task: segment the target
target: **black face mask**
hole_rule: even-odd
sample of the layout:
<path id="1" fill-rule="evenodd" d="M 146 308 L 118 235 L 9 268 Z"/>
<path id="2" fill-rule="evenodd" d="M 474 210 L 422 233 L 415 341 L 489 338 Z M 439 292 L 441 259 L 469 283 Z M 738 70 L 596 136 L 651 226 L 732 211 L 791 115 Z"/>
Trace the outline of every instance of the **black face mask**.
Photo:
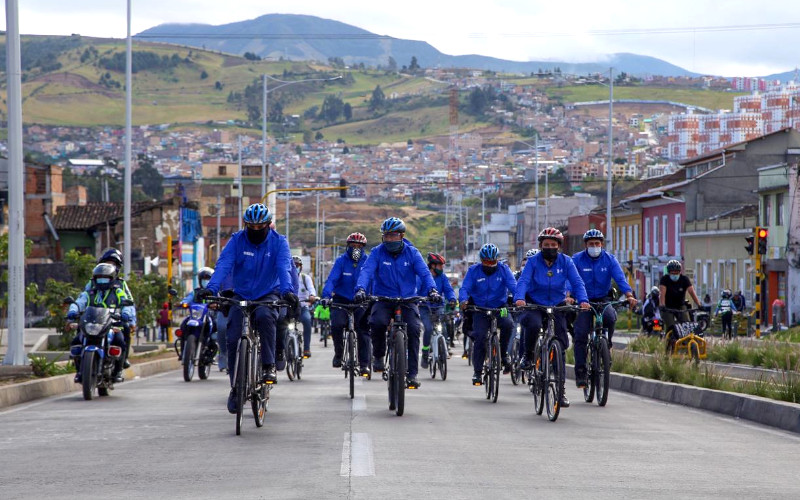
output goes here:
<path id="1" fill-rule="evenodd" d="M 541 251 L 545 260 L 551 261 L 555 260 L 558 254 L 558 249 L 556 248 L 543 248 Z"/>
<path id="2" fill-rule="evenodd" d="M 256 230 L 249 228 L 246 229 L 247 238 L 252 244 L 257 245 L 261 244 L 266 238 L 269 228 L 266 227 L 260 230 Z"/>
<path id="3" fill-rule="evenodd" d="M 482 265 L 482 269 L 485 274 L 489 276 L 493 274 L 497 271 L 498 267 L 499 266 L 492 266 Z"/>

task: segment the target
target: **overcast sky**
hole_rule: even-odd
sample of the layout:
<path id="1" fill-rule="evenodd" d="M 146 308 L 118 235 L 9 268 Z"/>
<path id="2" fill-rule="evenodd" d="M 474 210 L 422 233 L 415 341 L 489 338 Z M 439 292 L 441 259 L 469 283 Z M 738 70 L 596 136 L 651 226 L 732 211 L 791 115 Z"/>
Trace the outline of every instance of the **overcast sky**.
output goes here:
<path id="1" fill-rule="evenodd" d="M 753 76 L 793 70 L 800 62 L 800 3 L 796 0 L 668 0 L 659 2 L 624 0 L 507 0 L 459 1 L 414 0 L 373 2 L 361 0 L 297 0 L 290 2 L 270 2 L 262 0 L 133 0 L 133 34 L 166 22 L 221 24 L 250 19 L 269 13 L 307 14 L 341 21 L 381 35 L 426 41 L 446 54 L 459 55 L 472 53 L 514 60 L 538 60 L 595 61 L 610 53 L 628 52 L 657 57 L 692 71 L 730 76 Z M 20 29 L 23 34 L 45 34 L 126 37 L 126 0 L 20 0 Z M 5 19 L 5 5 L 3 1 L 0 11 Z"/>

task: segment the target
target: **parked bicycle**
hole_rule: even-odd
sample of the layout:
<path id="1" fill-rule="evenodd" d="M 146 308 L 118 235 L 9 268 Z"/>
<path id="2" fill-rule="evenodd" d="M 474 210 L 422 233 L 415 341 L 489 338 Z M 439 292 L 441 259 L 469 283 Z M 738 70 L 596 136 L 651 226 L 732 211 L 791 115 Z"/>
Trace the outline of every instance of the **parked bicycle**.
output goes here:
<path id="1" fill-rule="evenodd" d="M 350 398 L 353 399 L 355 392 L 355 381 L 357 377 L 362 376 L 371 381 L 372 371 L 371 366 L 368 364 L 363 373 L 359 366 L 358 356 L 359 350 L 358 337 L 355 328 L 355 318 L 354 311 L 366 306 L 362 304 L 331 303 L 329 307 L 344 311 L 347 315 L 348 319 L 344 334 L 344 355 L 342 365 L 342 369 L 345 374 L 345 378 L 349 378 L 349 390 Z M 368 346 L 370 353 L 372 346 Z"/>
<path id="2" fill-rule="evenodd" d="M 608 330 L 603 324 L 603 315 L 607 307 L 618 308 L 628 306 L 628 298 L 617 301 L 590 303 L 594 317 L 594 325 L 588 342 L 586 354 L 586 365 L 587 385 L 583 388 L 584 400 L 588 403 L 592 403 L 595 397 L 599 406 L 605 406 L 607 402 L 611 368 L 610 342 L 608 338 Z"/>
<path id="3" fill-rule="evenodd" d="M 252 327 L 251 315 L 257 307 L 264 306 L 276 309 L 290 305 L 286 302 L 279 300 L 257 301 L 239 300 L 223 297 L 209 297 L 207 301 L 225 304 L 240 308 L 243 313 L 242 328 L 241 335 L 237 344 L 237 351 L 233 378 L 236 395 L 236 418 L 235 423 L 236 435 L 240 435 L 243 421 L 244 406 L 248 400 L 251 404 L 256 426 L 262 427 L 268 407 L 272 383 L 262 383 L 263 377 L 262 371 L 260 334 Z"/>
<path id="4" fill-rule="evenodd" d="M 560 412 L 564 389 L 565 373 L 565 365 L 563 353 L 564 348 L 557 339 L 555 333 L 555 313 L 561 311 L 566 312 L 579 310 L 574 306 L 570 305 L 558 306 L 543 306 L 535 304 L 530 304 L 523 306 L 518 306 L 516 310 L 536 310 L 544 312 L 543 325 L 534 342 L 533 357 L 530 368 L 526 374 L 530 390 L 534 398 L 534 410 L 537 415 L 541 415 L 546 405 L 548 420 L 553 421 L 557 420 Z"/>

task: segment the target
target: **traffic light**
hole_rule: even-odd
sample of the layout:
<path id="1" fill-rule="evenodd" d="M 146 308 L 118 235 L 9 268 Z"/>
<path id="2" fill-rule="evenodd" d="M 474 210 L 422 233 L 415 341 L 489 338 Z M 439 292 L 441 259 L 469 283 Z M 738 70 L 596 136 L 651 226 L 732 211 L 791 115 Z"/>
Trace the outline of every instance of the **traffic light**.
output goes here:
<path id="1" fill-rule="evenodd" d="M 340 198 L 344 199 L 347 198 L 347 194 L 348 186 L 347 182 L 344 178 L 340 178 L 339 185 L 341 189 L 340 190 Z"/>
<path id="2" fill-rule="evenodd" d="M 748 254 L 749 255 L 753 255 L 754 251 L 754 241 L 755 237 L 754 235 L 750 235 L 745 237 L 747 244 L 744 248 L 745 248 Z"/>
<path id="3" fill-rule="evenodd" d="M 759 228 L 757 236 L 758 244 L 758 253 L 761 255 L 765 255 L 767 252 L 767 247 L 768 229 L 764 228 Z"/>

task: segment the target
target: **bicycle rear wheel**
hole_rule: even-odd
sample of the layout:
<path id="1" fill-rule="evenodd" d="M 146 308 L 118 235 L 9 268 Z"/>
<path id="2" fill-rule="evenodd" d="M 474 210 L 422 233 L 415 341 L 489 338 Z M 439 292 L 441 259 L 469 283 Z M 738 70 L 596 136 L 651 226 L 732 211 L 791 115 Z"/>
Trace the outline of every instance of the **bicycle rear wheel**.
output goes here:
<path id="1" fill-rule="evenodd" d="M 564 364 L 561 343 L 554 339 L 550 341 L 547 353 L 547 359 L 545 365 L 545 400 L 548 418 L 551 421 L 555 421 L 559 416 L 564 387 Z"/>
<path id="2" fill-rule="evenodd" d="M 395 335 L 394 344 L 394 354 L 395 360 L 393 364 L 394 371 L 395 387 L 396 407 L 395 411 L 397 416 L 402 416 L 404 412 L 404 399 L 406 387 L 407 355 L 405 341 L 405 331 L 400 331 Z"/>
<path id="3" fill-rule="evenodd" d="M 536 341 L 532 366 L 529 376 L 529 383 L 531 388 L 531 392 L 534 399 L 534 410 L 537 415 L 542 415 L 544 407 L 544 394 L 545 390 L 544 375 L 544 361 L 542 355 L 541 336 Z"/>
<path id="4" fill-rule="evenodd" d="M 258 382 L 257 388 L 253 392 L 251 396 L 251 404 L 256 427 L 262 427 L 264 422 L 266 412 L 267 392 L 267 385 L 260 383 L 262 376 L 261 363 L 255 363 L 255 377 Z"/>
<path id="5" fill-rule="evenodd" d="M 605 406 L 608 398 L 611 366 L 611 355 L 606 338 L 601 338 L 599 344 L 597 360 L 597 369 L 595 378 L 597 389 L 597 404 L 600 406 Z"/>
<path id="6" fill-rule="evenodd" d="M 243 339 L 239 341 L 237 355 L 237 360 L 235 368 L 236 407 L 236 435 L 240 435 L 243 421 L 243 407 L 247 397 L 248 384 L 247 380 L 250 368 L 249 366 L 250 348 L 249 340 Z"/>
<path id="7" fill-rule="evenodd" d="M 499 386 L 501 371 L 501 353 L 499 339 L 495 333 L 492 337 L 490 349 L 491 354 L 490 367 L 490 399 L 492 403 L 496 403 L 499 395 Z"/>
<path id="8" fill-rule="evenodd" d="M 587 346 L 587 359 L 585 368 L 586 372 L 586 380 L 587 384 L 583 389 L 583 393 L 585 402 L 589 403 L 593 402 L 597 385 L 596 381 L 597 375 L 597 356 L 595 343 L 592 339 Z"/>
<path id="9" fill-rule="evenodd" d="M 349 330 L 347 333 L 347 371 L 349 378 L 349 395 L 352 400 L 354 397 L 355 383 L 354 383 L 356 375 L 355 371 L 356 367 L 355 340 L 355 332 Z"/>
<path id="10" fill-rule="evenodd" d="M 446 380 L 447 376 L 447 343 L 444 336 L 440 336 L 438 340 L 438 345 L 437 360 L 433 361 L 438 364 L 441 380 Z"/>
<path id="11" fill-rule="evenodd" d="M 296 370 L 296 360 L 297 354 L 296 341 L 294 335 L 288 335 L 285 348 L 286 368 L 285 368 L 287 376 L 290 381 L 293 381 L 297 375 Z"/>

